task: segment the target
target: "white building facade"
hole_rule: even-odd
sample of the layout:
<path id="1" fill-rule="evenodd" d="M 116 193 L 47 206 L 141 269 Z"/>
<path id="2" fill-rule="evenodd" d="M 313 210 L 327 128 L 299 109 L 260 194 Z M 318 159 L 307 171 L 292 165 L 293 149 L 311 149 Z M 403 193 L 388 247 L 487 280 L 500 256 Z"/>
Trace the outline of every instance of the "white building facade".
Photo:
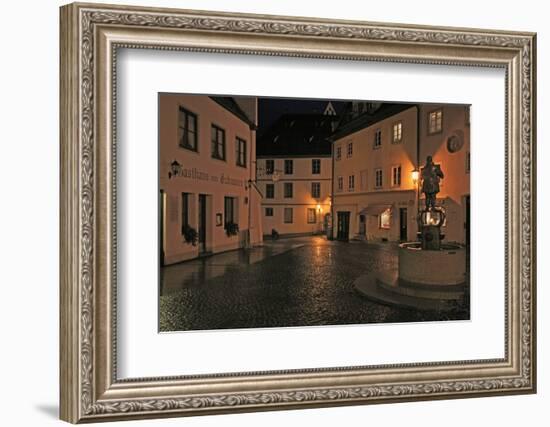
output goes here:
<path id="1" fill-rule="evenodd" d="M 276 234 L 290 236 L 326 233 L 330 223 L 332 179 L 331 143 L 327 139 L 331 132 L 336 119 L 331 106 L 330 114 L 295 114 L 282 116 L 258 142 L 257 168 L 258 186 L 262 194 L 262 228 L 266 235 Z"/>
<path id="2" fill-rule="evenodd" d="M 258 184 L 263 194 L 262 203 L 262 226 L 264 233 L 269 234 L 274 230 L 281 235 L 296 235 L 319 234 L 326 231 L 326 215 L 330 213 L 331 173 L 331 156 L 301 157 L 293 157 L 287 156 L 283 158 L 258 158 Z"/>
<path id="3" fill-rule="evenodd" d="M 467 243 L 469 233 L 469 125 L 467 117 L 469 110 L 467 106 L 386 104 L 355 103 L 349 107 L 347 120 L 342 121 L 333 136 L 333 199 L 332 212 L 334 219 L 332 238 L 343 240 L 355 239 L 375 241 L 416 241 L 418 231 L 417 216 L 419 207 L 423 203 L 417 171 L 422 167 L 428 155 L 432 156 L 435 163 L 440 164 L 446 176 L 441 185 L 441 191 L 438 195 L 438 205 L 445 209 L 448 218 L 443 229 L 447 241 Z"/>
<path id="4" fill-rule="evenodd" d="M 159 201 L 160 255 L 161 265 L 168 265 L 206 255 L 251 246 L 262 242 L 262 232 L 260 214 L 260 194 L 252 184 L 255 180 L 255 153 L 257 113 L 256 99 L 169 94 L 160 94 L 159 99 Z"/>

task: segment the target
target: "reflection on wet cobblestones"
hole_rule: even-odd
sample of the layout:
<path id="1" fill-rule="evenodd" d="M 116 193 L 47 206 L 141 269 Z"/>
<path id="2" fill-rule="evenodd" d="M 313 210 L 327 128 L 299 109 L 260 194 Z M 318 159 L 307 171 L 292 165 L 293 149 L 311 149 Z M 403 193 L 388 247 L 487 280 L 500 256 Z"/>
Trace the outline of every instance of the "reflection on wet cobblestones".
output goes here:
<path id="1" fill-rule="evenodd" d="M 263 247 L 245 251 L 236 251 L 166 267 L 162 271 L 160 306 L 160 330 L 163 331 L 330 325 L 468 319 L 468 307 L 457 306 L 456 310 L 446 313 L 419 311 L 382 305 L 368 300 L 357 293 L 352 286 L 358 275 L 397 268 L 397 248 L 389 244 L 367 244 L 363 242 L 329 242 L 322 238 L 316 238 L 287 239 L 267 244 Z"/>

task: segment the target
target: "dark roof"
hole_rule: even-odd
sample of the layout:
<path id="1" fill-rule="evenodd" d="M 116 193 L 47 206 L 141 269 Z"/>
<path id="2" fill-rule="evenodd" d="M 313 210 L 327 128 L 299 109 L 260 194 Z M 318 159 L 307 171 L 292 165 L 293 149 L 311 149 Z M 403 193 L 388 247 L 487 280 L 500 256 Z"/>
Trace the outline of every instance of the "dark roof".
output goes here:
<path id="1" fill-rule="evenodd" d="M 353 105 L 350 101 L 346 107 L 336 129 L 329 139 L 332 141 L 339 139 L 357 131 L 373 125 L 385 119 L 415 106 L 415 104 L 403 103 L 379 103 L 374 111 L 366 111 L 359 113 L 353 110 Z"/>
<path id="2" fill-rule="evenodd" d="M 256 129 L 256 125 L 252 119 L 248 117 L 248 115 L 244 112 L 236 101 L 233 97 L 217 96 L 211 96 L 210 98 L 242 120 L 249 125 L 252 129 Z"/>
<path id="3" fill-rule="evenodd" d="M 257 139 L 257 156 L 295 156 L 318 155 L 331 155 L 331 142 L 327 139 L 333 131 L 333 126 L 338 122 L 338 117 L 334 116 L 319 114 L 284 114 Z"/>
<path id="4" fill-rule="evenodd" d="M 268 98 L 258 97 L 258 137 L 262 136 L 268 129 L 274 125 L 281 115 L 290 114 L 323 114 L 330 101 L 336 112 L 338 116 L 344 108 L 347 102 L 324 99 L 323 100 L 313 99 L 285 98 Z"/>

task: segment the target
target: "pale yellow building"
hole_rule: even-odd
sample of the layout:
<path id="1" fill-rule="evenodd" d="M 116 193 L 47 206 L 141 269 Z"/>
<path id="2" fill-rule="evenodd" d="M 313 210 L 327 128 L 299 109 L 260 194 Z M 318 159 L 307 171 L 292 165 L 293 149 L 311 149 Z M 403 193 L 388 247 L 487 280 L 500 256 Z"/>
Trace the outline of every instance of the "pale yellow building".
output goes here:
<path id="1" fill-rule="evenodd" d="M 360 239 L 375 241 L 416 241 L 418 228 L 417 221 L 418 205 L 423 203 L 414 173 L 425 163 L 426 156 L 431 155 L 435 163 L 440 164 L 445 174 L 438 197 L 438 205 L 445 209 L 448 218 L 443 229 L 447 241 L 466 243 L 469 226 L 469 139 L 468 106 L 449 106 L 354 102 L 349 104 L 333 136 L 333 202 L 332 211 L 334 219 L 333 237 L 341 240 Z"/>
<path id="2" fill-rule="evenodd" d="M 216 97 L 173 94 L 160 94 L 159 99 L 159 173 L 160 198 L 159 203 L 161 247 L 160 259 L 163 266 L 209 254 L 246 247 L 262 242 L 262 232 L 260 214 L 260 194 L 253 184 L 255 180 L 255 152 L 257 117 L 257 98 Z"/>
<path id="3" fill-rule="evenodd" d="M 258 140 L 257 168 L 258 186 L 262 194 L 262 227 L 265 234 L 270 235 L 274 229 L 280 235 L 304 235 L 325 233 L 330 223 L 330 204 L 332 176 L 331 143 L 327 139 L 331 132 L 336 121 L 334 114 L 285 114 Z"/>

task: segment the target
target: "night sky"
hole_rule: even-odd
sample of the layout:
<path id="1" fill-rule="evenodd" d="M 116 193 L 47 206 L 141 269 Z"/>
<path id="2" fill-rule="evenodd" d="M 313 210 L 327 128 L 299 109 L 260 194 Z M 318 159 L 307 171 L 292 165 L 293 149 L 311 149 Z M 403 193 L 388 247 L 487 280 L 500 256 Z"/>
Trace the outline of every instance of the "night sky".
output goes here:
<path id="1" fill-rule="evenodd" d="M 276 121 L 280 116 L 288 113 L 293 114 L 322 114 L 329 101 L 330 101 L 338 114 L 340 114 L 345 105 L 345 101 L 333 101 L 328 99 L 316 100 L 311 100 L 291 98 L 258 98 L 258 117 L 259 125 L 258 134 L 260 135 Z"/>

